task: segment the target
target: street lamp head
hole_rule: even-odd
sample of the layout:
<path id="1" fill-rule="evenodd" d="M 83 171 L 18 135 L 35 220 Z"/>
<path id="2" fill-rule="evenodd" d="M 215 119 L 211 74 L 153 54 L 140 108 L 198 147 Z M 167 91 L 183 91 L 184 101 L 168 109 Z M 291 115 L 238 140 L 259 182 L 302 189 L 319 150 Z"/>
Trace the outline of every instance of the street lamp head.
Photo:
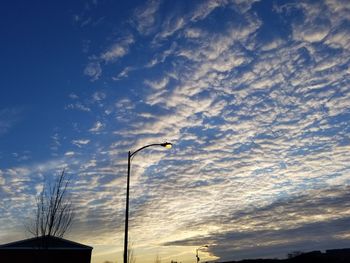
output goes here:
<path id="1" fill-rule="evenodd" d="M 210 246 L 206 245 L 204 245 L 200 247 L 197 249 L 199 250 L 203 248 L 208 248 Z"/>
<path id="2" fill-rule="evenodd" d="M 172 148 L 172 143 L 166 142 L 164 143 L 163 143 L 160 145 L 168 149 Z"/>

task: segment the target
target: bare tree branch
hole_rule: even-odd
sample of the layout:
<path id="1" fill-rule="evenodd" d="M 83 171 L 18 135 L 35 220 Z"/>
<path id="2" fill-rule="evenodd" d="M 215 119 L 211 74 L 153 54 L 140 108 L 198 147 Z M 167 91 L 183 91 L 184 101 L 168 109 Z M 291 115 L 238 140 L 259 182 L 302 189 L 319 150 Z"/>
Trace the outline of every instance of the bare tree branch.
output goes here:
<path id="1" fill-rule="evenodd" d="M 37 198 L 36 202 L 37 204 L 35 217 L 32 220 L 31 224 L 27 227 L 27 231 L 35 237 L 42 236 L 50 236 L 63 237 L 64 235 L 71 225 L 74 217 L 74 210 L 70 199 L 68 195 L 67 188 L 69 184 L 69 180 L 66 175 L 64 169 L 57 177 L 53 185 L 49 183 L 44 183 L 42 192 Z"/>
<path id="2" fill-rule="evenodd" d="M 155 259 L 154 263 L 161 263 L 161 259 L 159 255 L 157 254 L 156 258 Z"/>
<path id="3" fill-rule="evenodd" d="M 130 242 L 128 248 L 127 263 L 136 263 L 136 259 L 134 255 L 133 243 L 130 244 Z"/>

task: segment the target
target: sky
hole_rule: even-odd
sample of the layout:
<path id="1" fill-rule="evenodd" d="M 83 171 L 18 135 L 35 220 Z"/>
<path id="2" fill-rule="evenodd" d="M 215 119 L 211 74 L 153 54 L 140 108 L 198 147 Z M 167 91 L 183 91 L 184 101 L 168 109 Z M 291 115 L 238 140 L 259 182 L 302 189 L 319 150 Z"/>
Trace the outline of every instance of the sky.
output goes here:
<path id="1" fill-rule="evenodd" d="M 41 192 L 43 182 L 51 180 L 64 169 L 71 179 L 69 190 L 76 212 L 75 220 L 66 238 L 93 246 L 92 263 L 101 263 L 105 261 L 122 262 L 127 161 L 127 153 L 150 143 L 173 142 L 173 149 L 158 147 L 145 149 L 132 159 L 129 235 L 137 262 L 152 263 L 158 255 L 164 263 L 175 260 L 187 263 L 195 261 L 195 250 L 200 246 L 209 245 L 199 253 L 202 261 L 276 257 L 283 258 L 287 253 L 297 250 L 306 251 L 350 247 L 350 4 L 348 0 L 208 0 L 188 1 L 184 0 L 116 1 L 108 0 L 64 1 L 35 1 L 12 0 L 1 2 L 0 19 L 0 244 L 29 237 L 24 226 L 33 214 L 36 196 Z"/>

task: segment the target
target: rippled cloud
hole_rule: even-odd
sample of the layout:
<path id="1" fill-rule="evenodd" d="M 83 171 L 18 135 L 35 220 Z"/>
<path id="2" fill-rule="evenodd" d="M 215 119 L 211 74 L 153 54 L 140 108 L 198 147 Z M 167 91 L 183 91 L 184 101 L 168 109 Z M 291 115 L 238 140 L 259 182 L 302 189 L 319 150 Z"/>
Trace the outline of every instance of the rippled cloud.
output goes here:
<path id="1" fill-rule="evenodd" d="M 96 244 L 122 244 L 127 153 L 149 143 L 171 141 L 175 147 L 170 150 L 153 148 L 137 155 L 132 164 L 130 231 L 137 251 L 149 246 L 155 251 L 180 246 L 186 251 L 205 244 L 210 246 L 203 259 L 219 258 L 225 260 L 253 257 L 270 257 L 283 256 L 293 250 L 310 250 L 346 246 L 349 236 L 346 226 L 349 222 L 348 204 L 350 149 L 349 127 L 350 85 L 349 56 L 349 11 L 345 1 L 304 1 L 285 4 L 269 1 L 204 1 L 185 10 L 172 3 L 167 7 L 163 1 L 149 1 L 134 10 L 127 24 L 129 37 L 121 36 L 116 43 L 91 55 L 84 73 L 97 83 L 103 79 L 104 89 L 97 88 L 83 101 L 79 93 L 67 108 L 87 114 L 89 123 L 78 124 L 77 134 L 66 147 L 65 163 L 77 177 L 71 186 L 79 217 L 77 226 L 72 235 Z M 12 181 L 1 186 L 1 195 L 18 204 L 13 198 L 25 198 L 26 194 L 20 180 L 29 168 L 19 171 L 1 170 L 1 178 Z M 274 19 L 283 26 L 271 24 Z M 267 18 L 262 8 L 269 9 Z M 10 209 L 9 216 L 17 211 Z"/>

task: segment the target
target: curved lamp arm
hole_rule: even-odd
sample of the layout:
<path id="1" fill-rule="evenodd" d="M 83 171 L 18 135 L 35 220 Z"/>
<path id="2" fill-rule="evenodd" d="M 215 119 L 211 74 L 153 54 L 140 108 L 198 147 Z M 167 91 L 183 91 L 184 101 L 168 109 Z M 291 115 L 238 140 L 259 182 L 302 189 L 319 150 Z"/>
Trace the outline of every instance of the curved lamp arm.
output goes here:
<path id="1" fill-rule="evenodd" d="M 200 259 L 198 253 L 198 251 L 202 249 L 202 248 L 206 248 L 210 247 L 207 245 L 203 245 L 205 246 L 202 246 L 196 249 L 196 255 L 197 263 L 199 263 Z"/>
<path id="2" fill-rule="evenodd" d="M 138 149 L 131 153 L 130 151 L 129 157 L 131 157 L 135 155 L 140 151 L 146 148 L 153 146 L 161 146 L 169 149 L 172 148 L 172 143 L 166 142 L 164 143 L 160 143 L 150 144 L 142 147 Z"/>

